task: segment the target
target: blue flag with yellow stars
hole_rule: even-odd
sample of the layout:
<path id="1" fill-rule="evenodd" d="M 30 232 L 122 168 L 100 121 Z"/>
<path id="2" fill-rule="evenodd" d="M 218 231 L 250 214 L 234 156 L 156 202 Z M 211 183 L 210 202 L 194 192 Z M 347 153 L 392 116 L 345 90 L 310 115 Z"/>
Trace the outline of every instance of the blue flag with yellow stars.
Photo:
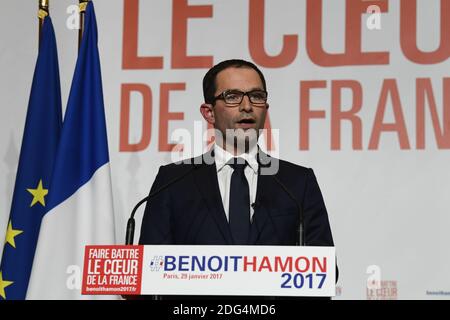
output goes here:
<path id="1" fill-rule="evenodd" d="M 23 136 L 9 220 L 8 221 L 3 253 L 0 266 L 0 299 L 25 299 L 42 218 L 46 211 L 46 201 L 48 194 L 52 192 L 49 188 L 53 166 L 62 124 L 61 97 L 56 41 L 53 27 L 50 17 L 46 16 L 41 31 L 41 41 L 32 84 Z"/>

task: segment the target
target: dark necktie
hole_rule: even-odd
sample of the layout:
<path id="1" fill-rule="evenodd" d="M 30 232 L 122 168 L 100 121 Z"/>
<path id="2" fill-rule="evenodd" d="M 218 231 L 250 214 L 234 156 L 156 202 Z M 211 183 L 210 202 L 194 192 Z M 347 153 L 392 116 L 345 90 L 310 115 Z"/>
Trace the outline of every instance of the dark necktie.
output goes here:
<path id="1" fill-rule="evenodd" d="M 244 245 L 248 243 L 248 238 L 250 227 L 250 206 L 249 185 L 245 176 L 244 171 L 247 164 L 243 159 L 240 159 L 234 163 L 229 163 L 234 170 L 231 177 L 230 190 L 229 215 L 229 223 L 234 242 L 237 245 Z"/>

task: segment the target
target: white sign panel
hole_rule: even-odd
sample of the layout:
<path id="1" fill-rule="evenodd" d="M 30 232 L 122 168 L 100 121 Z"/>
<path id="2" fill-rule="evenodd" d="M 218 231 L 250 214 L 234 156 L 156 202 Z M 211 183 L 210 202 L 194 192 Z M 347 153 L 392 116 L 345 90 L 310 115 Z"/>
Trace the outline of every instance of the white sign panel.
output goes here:
<path id="1" fill-rule="evenodd" d="M 142 270 L 142 294 L 181 295 L 225 295 L 276 296 L 314 296 L 327 297 L 335 295 L 335 247 L 264 246 L 183 246 L 155 245 L 144 247 L 144 256 Z"/>

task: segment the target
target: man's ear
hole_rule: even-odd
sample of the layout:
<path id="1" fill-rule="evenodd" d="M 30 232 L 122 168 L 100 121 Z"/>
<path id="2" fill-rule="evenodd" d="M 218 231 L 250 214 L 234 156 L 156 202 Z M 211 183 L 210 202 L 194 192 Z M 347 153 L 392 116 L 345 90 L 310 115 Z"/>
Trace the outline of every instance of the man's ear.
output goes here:
<path id="1" fill-rule="evenodd" d="M 200 113 L 201 113 L 203 117 L 208 123 L 213 124 L 215 123 L 215 119 L 213 110 L 213 106 L 211 104 L 203 103 L 200 107 Z"/>

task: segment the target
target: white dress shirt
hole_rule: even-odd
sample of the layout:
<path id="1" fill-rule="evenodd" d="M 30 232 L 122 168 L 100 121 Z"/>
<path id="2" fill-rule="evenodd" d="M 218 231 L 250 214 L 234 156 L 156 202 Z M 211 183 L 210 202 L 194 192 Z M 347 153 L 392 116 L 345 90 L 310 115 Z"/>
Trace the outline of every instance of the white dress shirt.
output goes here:
<path id="1" fill-rule="evenodd" d="M 217 172 L 218 182 L 222 200 L 223 207 L 228 221 L 229 219 L 229 211 L 230 191 L 231 177 L 234 170 L 227 162 L 235 156 L 216 144 L 214 146 L 214 156 Z M 250 222 L 252 219 L 254 211 L 252 205 L 255 201 L 257 188 L 258 170 L 257 154 L 258 146 L 256 145 L 247 153 L 245 153 L 238 156 L 246 160 L 248 165 L 245 168 L 244 173 L 249 185 L 249 189 L 250 201 L 249 205 L 250 209 Z"/>

